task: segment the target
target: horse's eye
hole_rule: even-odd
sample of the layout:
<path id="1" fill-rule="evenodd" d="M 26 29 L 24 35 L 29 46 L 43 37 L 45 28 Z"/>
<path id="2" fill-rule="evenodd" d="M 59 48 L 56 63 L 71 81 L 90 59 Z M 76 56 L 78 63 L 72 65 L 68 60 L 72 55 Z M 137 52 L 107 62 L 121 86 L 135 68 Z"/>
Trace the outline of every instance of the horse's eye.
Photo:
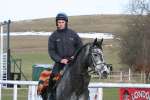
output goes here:
<path id="1" fill-rule="evenodd" d="M 94 56 L 99 56 L 96 54 L 94 54 Z"/>

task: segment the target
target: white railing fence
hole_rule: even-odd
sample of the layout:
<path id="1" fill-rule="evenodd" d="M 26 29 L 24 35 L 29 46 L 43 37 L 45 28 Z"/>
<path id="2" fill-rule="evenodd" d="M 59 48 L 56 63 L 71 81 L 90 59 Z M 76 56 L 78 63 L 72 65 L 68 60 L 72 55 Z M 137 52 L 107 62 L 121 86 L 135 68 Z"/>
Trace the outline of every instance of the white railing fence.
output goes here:
<path id="1" fill-rule="evenodd" d="M 145 83 L 145 73 L 143 72 L 137 73 L 139 72 L 131 72 L 130 70 L 128 71 L 113 71 L 109 74 L 107 79 L 102 79 L 99 81 L 106 82 L 110 82 L 115 83 L 113 82 L 117 83 L 119 82 L 134 83 Z M 93 74 L 91 75 L 93 79 L 100 79 L 99 75 L 95 75 Z"/>
<path id="2" fill-rule="evenodd" d="M 28 92 L 28 100 L 36 100 L 35 96 L 36 97 L 37 97 L 36 90 L 36 89 L 38 82 L 36 81 L 6 81 L 0 80 L 0 100 L 2 100 L 2 87 L 3 89 L 2 85 L 5 84 L 10 84 L 8 85 L 12 84 L 13 86 L 13 100 L 17 100 L 18 89 L 18 85 L 24 85 L 28 86 L 29 91 Z M 5 86 L 4 88 L 6 88 Z"/>
<path id="3" fill-rule="evenodd" d="M 143 72 L 139 73 L 135 72 L 128 71 L 130 72 L 120 71 L 115 71 L 111 72 L 112 73 L 108 76 L 108 80 L 114 80 L 116 82 L 136 82 L 139 83 L 137 82 L 144 83 L 145 83 L 145 73 Z"/>
<path id="4" fill-rule="evenodd" d="M 1 97 L 2 97 L 1 94 L 2 84 L 13 84 L 14 88 L 13 86 L 13 100 L 17 100 L 18 89 L 17 85 L 27 85 L 29 88 L 28 96 L 28 100 L 37 100 L 36 97 L 37 96 L 36 91 L 36 87 L 38 83 L 37 81 L 4 81 L 0 80 L 0 100 L 2 100 Z M 150 84 L 137 84 L 133 83 L 135 84 L 131 83 L 90 83 L 89 86 L 89 88 L 97 88 L 98 90 L 98 97 L 99 99 L 97 100 L 103 100 L 103 97 L 102 88 L 106 87 L 104 88 L 109 88 L 113 87 L 118 88 L 122 87 L 127 88 L 150 88 Z"/>

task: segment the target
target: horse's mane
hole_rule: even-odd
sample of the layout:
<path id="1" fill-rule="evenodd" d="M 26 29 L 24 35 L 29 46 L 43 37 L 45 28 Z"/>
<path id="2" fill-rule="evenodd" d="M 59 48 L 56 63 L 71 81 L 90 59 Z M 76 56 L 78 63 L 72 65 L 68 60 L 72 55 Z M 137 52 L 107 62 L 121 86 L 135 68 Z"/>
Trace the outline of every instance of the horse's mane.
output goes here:
<path id="1" fill-rule="evenodd" d="M 91 43 L 87 43 L 78 49 L 76 51 L 74 55 L 74 57 L 70 62 L 69 64 L 73 64 L 76 60 L 78 56 L 82 50 L 84 48 L 88 45 L 92 44 Z"/>

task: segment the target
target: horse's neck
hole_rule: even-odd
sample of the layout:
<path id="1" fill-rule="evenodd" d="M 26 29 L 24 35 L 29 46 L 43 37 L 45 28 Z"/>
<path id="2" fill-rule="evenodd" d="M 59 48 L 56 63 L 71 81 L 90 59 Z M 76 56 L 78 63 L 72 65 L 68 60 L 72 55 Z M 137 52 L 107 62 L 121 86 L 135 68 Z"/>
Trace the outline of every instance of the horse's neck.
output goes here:
<path id="1" fill-rule="evenodd" d="M 77 73 L 78 74 L 83 74 L 87 73 L 88 66 L 87 66 L 86 62 L 85 51 L 82 50 L 81 52 L 77 57 L 72 67 L 73 67 L 73 71 Z"/>

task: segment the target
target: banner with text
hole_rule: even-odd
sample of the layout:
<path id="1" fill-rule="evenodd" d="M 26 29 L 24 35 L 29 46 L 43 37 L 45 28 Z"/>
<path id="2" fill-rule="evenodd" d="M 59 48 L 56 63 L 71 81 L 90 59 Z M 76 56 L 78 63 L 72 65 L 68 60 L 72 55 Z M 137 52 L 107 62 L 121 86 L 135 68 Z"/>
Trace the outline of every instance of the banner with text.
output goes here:
<path id="1" fill-rule="evenodd" d="M 150 100 L 150 88 L 120 88 L 120 100 Z"/>

